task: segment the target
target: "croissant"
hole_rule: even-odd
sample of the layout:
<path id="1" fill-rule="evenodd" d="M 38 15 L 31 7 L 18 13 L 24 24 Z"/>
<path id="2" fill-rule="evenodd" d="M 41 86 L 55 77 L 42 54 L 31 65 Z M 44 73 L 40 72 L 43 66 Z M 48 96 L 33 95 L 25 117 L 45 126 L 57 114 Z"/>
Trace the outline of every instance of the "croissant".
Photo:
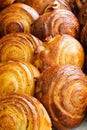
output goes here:
<path id="1" fill-rule="evenodd" d="M 82 45 L 84 49 L 86 54 L 87 54 L 87 22 L 83 27 L 80 34 L 80 40 Z"/>
<path id="2" fill-rule="evenodd" d="M 2 98 L 0 98 L 0 129 L 5 130 L 42 130 L 46 129 L 47 130 L 51 130 L 51 121 L 49 116 L 46 110 L 42 104 L 35 98 L 34 97 L 22 94 L 14 94 L 12 95 L 6 96 Z"/>
<path id="3" fill-rule="evenodd" d="M 87 20 L 87 3 L 86 1 L 80 10 L 78 14 L 78 18 L 79 22 L 82 27 L 86 24 Z"/>
<path id="4" fill-rule="evenodd" d="M 0 0 L 0 10 L 1 10 L 8 6 L 9 5 L 10 5 L 16 0 Z"/>
<path id="5" fill-rule="evenodd" d="M 29 33 L 29 34 L 21 32 L 17 32 L 15 33 L 11 33 L 4 36 L 0 39 L 0 62 L 2 62 L 10 60 L 21 60 L 28 61 L 32 63 L 34 59 L 34 52 L 39 48 L 41 48 L 38 46 L 42 46 L 42 41 L 37 38 Z"/>
<path id="6" fill-rule="evenodd" d="M 6 62 L 0 63 L 0 97 L 16 92 L 17 93 L 26 93 L 30 95 L 34 95 L 34 86 L 35 88 L 34 81 L 34 73 L 32 69 L 31 65 L 28 64 L 28 62 L 22 61 L 10 61 Z"/>
<path id="7" fill-rule="evenodd" d="M 51 11 L 47 12 L 42 15 L 40 15 L 40 16 L 37 20 L 36 19 L 32 25 L 32 29 L 31 33 L 43 41 L 47 38 L 47 37 L 52 36 L 52 37 L 58 34 L 68 34 L 76 38 L 78 37 L 79 33 L 79 23 L 77 18 L 70 10 L 62 9 L 53 9 L 53 11 Z"/>
<path id="8" fill-rule="evenodd" d="M 57 65 L 56 66 L 52 66 L 44 70 L 39 78 L 38 78 L 35 91 L 35 97 L 44 105 L 50 116 L 52 120 L 53 124 L 56 128 L 58 130 L 69 130 L 70 128 L 74 128 L 79 126 L 85 117 L 86 113 L 87 99 L 87 77 L 79 67 L 72 65 L 60 65 L 62 66 Z"/>
<path id="9" fill-rule="evenodd" d="M 56 64 L 59 65 L 66 64 L 70 64 L 80 66 L 82 69 L 84 64 L 84 59 L 85 55 L 84 50 L 80 42 L 73 37 L 67 34 L 62 34 L 64 35 L 56 35 L 56 36 L 52 38 L 51 37 L 49 41 L 45 42 L 44 43 L 45 49 L 40 52 L 37 56 L 36 60 L 35 60 L 34 64 L 41 72 L 45 69 L 50 66 L 52 66 Z"/>
<path id="10" fill-rule="evenodd" d="M 29 33 L 31 30 L 31 25 L 34 21 L 35 20 L 39 17 L 39 14 L 31 7 L 22 3 L 15 3 L 13 4 L 8 7 L 4 9 L 0 12 L 0 37 L 2 37 L 7 34 L 9 33 L 16 32 L 22 32 Z"/>

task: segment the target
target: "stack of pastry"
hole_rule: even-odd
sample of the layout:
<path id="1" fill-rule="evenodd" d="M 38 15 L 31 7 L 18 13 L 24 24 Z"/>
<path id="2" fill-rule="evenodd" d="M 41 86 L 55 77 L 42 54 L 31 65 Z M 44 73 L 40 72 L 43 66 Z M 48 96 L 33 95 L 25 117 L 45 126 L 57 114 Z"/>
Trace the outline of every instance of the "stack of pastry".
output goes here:
<path id="1" fill-rule="evenodd" d="M 68 130 L 72 128 L 78 127 L 82 122 L 86 116 L 87 104 L 87 77 L 83 70 L 87 68 L 84 67 L 86 56 L 86 30 L 87 26 L 86 13 L 86 8 L 87 4 L 86 1 L 68 0 L 70 1 L 64 0 L 17 0 L 13 1 L 9 0 L 6 0 L 6 3 L 2 1 L 3 7 L 0 12 L 0 129 L 11 130 L 48 130 Z"/>

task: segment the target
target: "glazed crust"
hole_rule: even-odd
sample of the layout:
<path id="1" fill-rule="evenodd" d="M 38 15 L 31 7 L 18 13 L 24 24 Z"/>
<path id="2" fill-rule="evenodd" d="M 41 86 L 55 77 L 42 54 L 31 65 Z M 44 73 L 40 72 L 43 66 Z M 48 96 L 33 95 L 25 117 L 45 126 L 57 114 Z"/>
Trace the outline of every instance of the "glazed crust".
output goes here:
<path id="1" fill-rule="evenodd" d="M 68 130 L 69 128 L 73 128 L 78 126 L 81 123 L 85 116 L 87 101 L 87 78 L 86 76 L 80 68 L 80 67 L 75 66 L 71 65 L 64 65 L 60 66 L 56 65 L 58 66 L 53 66 L 46 69 L 41 75 L 37 82 L 35 94 L 37 99 L 44 104 L 44 105 L 52 119 L 52 121 L 55 127 L 59 130 Z"/>
<path id="2" fill-rule="evenodd" d="M 18 129 L 25 130 L 44 130 L 44 127 L 47 130 L 51 130 L 51 121 L 49 116 L 46 110 L 42 104 L 35 98 L 34 97 L 22 94 L 15 94 L 7 96 L 6 96 L 2 98 L 0 98 L 0 128 L 3 130 L 20 130 Z"/>
<path id="3" fill-rule="evenodd" d="M 38 46 L 42 46 L 42 41 L 37 38 L 29 33 L 29 34 L 21 32 L 16 32 L 18 33 L 11 33 L 4 36 L 0 39 L 0 62 L 2 62 L 10 60 L 21 60 L 28 61 L 32 63 L 34 59 L 34 52 L 40 47 Z"/>
<path id="4" fill-rule="evenodd" d="M 79 23 L 77 18 L 76 17 L 71 11 L 63 9 L 53 9 L 55 10 L 51 11 L 45 13 L 38 18 L 32 25 L 32 34 L 36 36 L 40 39 L 44 41 L 46 38 L 47 37 L 52 36 L 52 37 L 58 34 L 68 34 L 76 38 L 78 38 L 79 34 Z"/>
<path id="5" fill-rule="evenodd" d="M 35 20 L 39 17 L 39 14 L 31 7 L 29 7 L 29 6 L 22 3 L 17 3 L 13 4 L 7 8 L 6 8 L 0 12 L 0 37 L 2 37 L 7 34 L 9 33 L 16 32 L 22 32 L 29 33 L 31 30 L 31 25 L 34 21 Z"/>
<path id="6" fill-rule="evenodd" d="M 66 64 L 70 64 L 78 66 L 82 68 L 83 68 L 84 63 L 84 59 L 85 55 L 84 50 L 80 42 L 71 36 L 66 34 L 62 34 L 64 35 L 57 35 L 49 40 L 48 42 L 45 42 L 45 49 L 38 54 L 40 55 L 38 55 L 36 60 L 35 61 L 35 67 L 36 65 L 38 69 L 39 67 L 40 71 L 41 71 L 45 70 L 47 67 L 52 66 L 56 64 L 59 65 Z"/>
<path id="7" fill-rule="evenodd" d="M 17 93 L 27 93 L 29 95 L 34 95 L 34 74 L 32 68 L 27 62 L 21 61 L 10 61 L 6 62 L 0 63 L 0 97 L 16 92 Z"/>

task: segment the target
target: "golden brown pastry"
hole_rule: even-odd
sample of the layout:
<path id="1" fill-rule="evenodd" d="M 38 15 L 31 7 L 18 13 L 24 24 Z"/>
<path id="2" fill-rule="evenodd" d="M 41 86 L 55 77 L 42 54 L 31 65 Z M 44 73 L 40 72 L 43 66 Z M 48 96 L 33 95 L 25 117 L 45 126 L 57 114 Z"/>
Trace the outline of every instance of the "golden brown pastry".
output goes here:
<path id="1" fill-rule="evenodd" d="M 32 31 L 31 33 L 36 36 L 40 39 L 44 41 L 47 37 L 52 36 L 52 37 L 58 34 L 68 34 L 76 38 L 78 38 L 79 32 L 79 23 L 77 18 L 70 10 L 62 9 L 54 9 L 50 11 L 43 14 L 44 15 L 40 15 L 40 16 L 37 20 L 36 19 L 32 25 Z"/>
<path id="2" fill-rule="evenodd" d="M 72 65 L 60 65 L 62 66 L 55 65 L 57 66 L 52 66 L 43 71 L 41 75 L 38 79 L 37 81 L 35 93 L 35 97 L 44 105 L 50 116 L 52 120 L 53 124 L 57 129 L 58 130 L 69 130 L 69 129 L 77 127 L 79 125 L 80 125 L 84 118 L 86 113 L 87 99 L 87 77 L 83 72 L 80 67 L 79 67 Z"/>
<path id="3" fill-rule="evenodd" d="M 87 22 L 83 27 L 80 34 L 80 40 L 82 45 L 83 45 L 86 55 L 87 53 Z"/>
<path id="4" fill-rule="evenodd" d="M 83 27 L 87 22 L 87 3 L 86 1 L 80 10 L 78 14 L 78 19 L 80 23 L 81 26 Z"/>
<path id="5" fill-rule="evenodd" d="M 34 54 L 36 50 L 39 50 L 37 49 L 41 47 L 38 46 L 42 46 L 42 41 L 37 38 L 29 33 L 29 34 L 21 32 L 16 32 L 18 33 L 11 33 L 4 36 L 0 39 L 0 62 L 2 62 L 10 60 L 21 60 L 28 61 L 32 63 L 34 59 Z M 37 53 L 39 53 L 38 51 Z"/>
<path id="6" fill-rule="evenodd" d="M 16 0 L 0 0 L 0 10 L 1 10 L 9 5 L 10 5 Z"/>
<path id="7" fill-rule="evenodd" d="M 80 42 L 73 37 L 67 34 L 62 34 L 64 35 L 56 35 L 55 37 L 51 38 L 50 39 L 48 42 L 44 42 L 45 49 L 40 52 L 37 56 L 37 57 L 34 63 L 37 68 L 40 69 L 41 72 L 45 69 L 50 66 L 52 66 L 56 64 L 59 65 L 66 64 L 70 64 L 80 66 L 82 68 L 84 64 L 84 56 L 85 58 L 84 50 Z"/>
<path id="8" fill-rule="evenodd" d="M 1 37 L 9 33 L 16 32 L 23 32 L 27 33 L 31 32 L 31 25 L 39 16 L 39 14 L 31 7 L 22 3 L 15 3 L 13 4 L 8 7 L 4 9 L 0 12 L 0 37 Z"/>
<path id="9" fill-rule="evenodd" d="M 30 95 L 34 95 L 34 86 L 35 88 L 34 81 L 34 75 L 31 65 L 28 64 L 28 62 L 22 61 L 10 61 L 6 62 L 0 63 L 0 97 L 16 92 L 17 93 L 26 93 Z"/>
<path id="10" fill-rule="evenodd" d="M 51 121 L 49 116 L 46 110 L 42 104 L 35 98 L 34 97 L 22 94 L 14 94 L 12 95 L 6 96 L 2 98 L 0 98 L 0 129 L 3 130 L 42 130 L 46 129 L 47 130 L 51 130 Z"/>

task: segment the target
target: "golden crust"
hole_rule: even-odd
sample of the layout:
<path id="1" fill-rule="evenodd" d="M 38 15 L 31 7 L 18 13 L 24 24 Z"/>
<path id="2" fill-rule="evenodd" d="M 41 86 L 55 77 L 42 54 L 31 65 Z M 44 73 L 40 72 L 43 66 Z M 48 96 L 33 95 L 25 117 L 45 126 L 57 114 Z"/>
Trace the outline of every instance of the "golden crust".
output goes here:
<path id="1" fill-rule="evenodd" d="M 16 92 L 17 93 L 26 93 L 30 95 L 34 95 L 34 75 L 33 71 L 31 67 L 27 62 L 21 61 L 10 61 L 6 62 L 0 63 L 0 97 L 5 96 L 3 95 L 8 95 L 8 94 Z"/>
<path id="2" fill-rule="evenodd" d="M 80 68 L 80 67 L 75 66 L 71 65 L 63 65 L 59 66 L 58 65 L 47 68 L 45 71 L 44 70 L 37 82 L 35 93 L 36 98 L 42 102 L 52 119 L 52 121 L 55 127 L 60 130 L 66 130 L 70 128 L 73 128 L 77 126 L 81 123 L 85 116 L 87 101 L 87 78 L 86 76 Z"/>
<path id="3" fill-rule="evenodd" d="M 37 58 L 34 63 L 37 68 L 38 68 L 42 71 L 47 68 L 47 67 L 52 66 L 56 64 L 59 65 L 66 64 L 70 64 L 80 66 L 82 69 L 84 64 L 84 59 L 85 55 L 84 50 L 82 46 L 79 41 L 72 37 L 72 36 L 65 34 L 61 35 L 57 35 L 49 40 L 48 42 L 45 42 L 45 49 L 39 53 L 38 57 Z"/>
<path id="4" fill-rule="evenodd" d="M 78 38 L 79 34 L 79 23 L 77 18 L 76 17 L 71 11 L 63 9 L 53 9 L 55 10 L 51 11 L 45 13 L 38 18 L 32 25 L 32 34 L 36 36 L 40 39 L 44 41 L 47 37 L 52 36 L 52 37 L 58 34 L 68 34 L 76 38 Z"/>
<path id="5" fill-rule="evenodd" d="M 28 61 L 32 63 L 34 59 L 34 55 L 35 51 L 40 47 L 38 46 L 42 46 L 42 41 L 41 41 L 37 38 L 34 36 L 30 34 L 28 34 L 21 32 L 17 32 L 19 33 L 11 33 L 4 36 L 0 39 L 0 62 L 2 62 L 10 60 L 21 60 Z"/>
<path id="6" fill-rule="evenodd" d="M 36 130 L 36 129 L 40 130 L 44 130 L 44 127 L 47 130 L 51 130 L 51 121 L 49 116 L 43 105 L 35 98 L 34 97 L 22 94 L 15 94 L 7 96 L 6 96 L 2 98 L 0 98 L 0 127 L 2 130 L 6 129 L 7 130 L 17 130 L 21 129 L 22 130 L 26 129 L 31 130 Z"/>
<path id="7" fill-rule="evenodd" d="M 31 30 L 31 25 L 34 21 L 35 20 L 39 17 L 39 14 L 31 7 L 29 7 L 29 6 L 22 3 L 16 3 L 14 4 L 13 4 L 10 6 L 4 9 L 0 12 L 0 37 L 1 37 L 9 33 L 16 32 L 24 32 L 29 33 Z"/>

